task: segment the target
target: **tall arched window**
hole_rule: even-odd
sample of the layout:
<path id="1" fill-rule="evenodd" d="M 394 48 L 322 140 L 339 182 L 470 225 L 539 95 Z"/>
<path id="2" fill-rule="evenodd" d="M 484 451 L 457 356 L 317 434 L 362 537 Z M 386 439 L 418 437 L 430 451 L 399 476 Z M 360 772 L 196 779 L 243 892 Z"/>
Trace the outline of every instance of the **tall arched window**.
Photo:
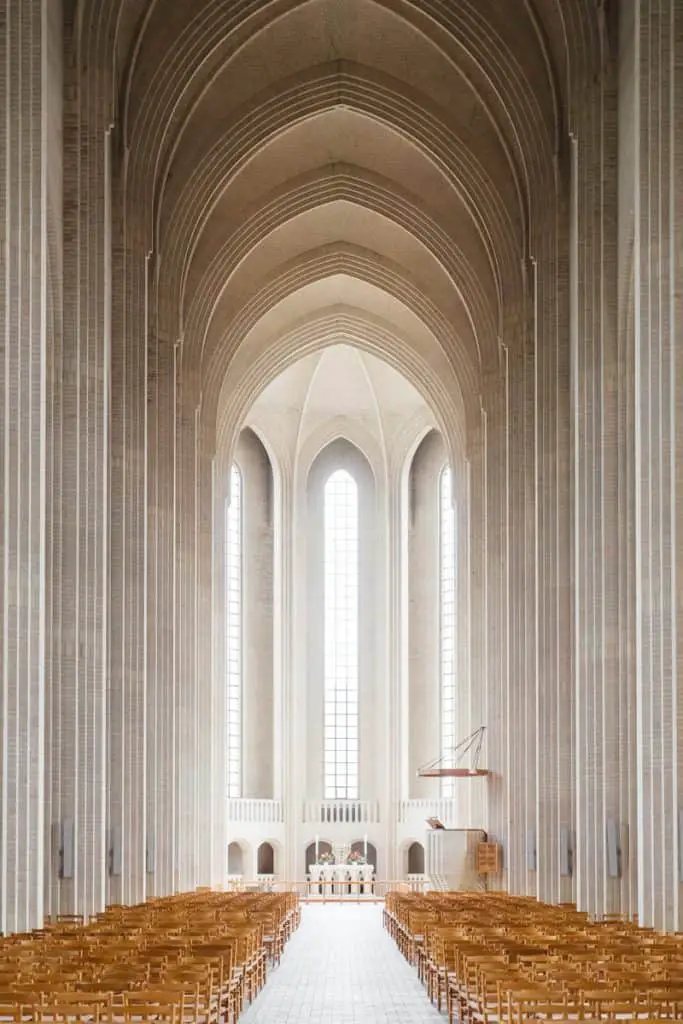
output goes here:
<path id="1" fill-rule="evenodd" d="M 243 527 L 242 480 L 239 468 L 233 464 L 230 477 L 230 498 L 226 510 L 225 549 L 225 596 L 226 618 L 225 647 L 226 677 L 226 780 L 228 797 L 234 798 L 242 796 L 242 651 L 243 639 L 242 618 L 243 570 Z"/>
<path id="2" fill-rule="evenodd" d="M 440 535 L 439 539 L 440 561 L 439 584 L 440 628 L 440 690 L 441 712 L 441 751 L 446 764 L 452 765 L 452 753 L 455 746 L 456 682 L 455 665 L 456 649 L 456 521 L 453 501 L 451 468 L 447 466 L 441 473 L 439 486 L 440 514 Z M 443 778 L 442 783 L 442 796 L 454 795 L 454 778 Z"/>
<path id="3" fill-rule="evenodd" d="M 324 491 L 324 789 L 326 798 L 357 798 L 359 789 L 358 702 L 359 664 L 358 634 L 359 618 L 359 533 L 358 492 L 356 482 L 346 470 L 337 470 L 329 476 Z"/>

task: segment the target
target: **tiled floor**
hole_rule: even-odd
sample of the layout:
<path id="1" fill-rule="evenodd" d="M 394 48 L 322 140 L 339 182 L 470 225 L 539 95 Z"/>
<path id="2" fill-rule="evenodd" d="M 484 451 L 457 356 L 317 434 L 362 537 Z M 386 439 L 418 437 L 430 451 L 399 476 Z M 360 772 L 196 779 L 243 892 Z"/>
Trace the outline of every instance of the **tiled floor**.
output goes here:
<path id="1" fill-rule="evenodd" d="M 395 1024 L 426 1024 L 445 1020 L 430 1003 L 413 970 L 402 957 L 382 926 L 382 908 L 378 906 L 311 905 L 302 907 L 302 923 L 288 944 L 279 967 L 272 971 L 265 987 L 239 1024 Z"/>

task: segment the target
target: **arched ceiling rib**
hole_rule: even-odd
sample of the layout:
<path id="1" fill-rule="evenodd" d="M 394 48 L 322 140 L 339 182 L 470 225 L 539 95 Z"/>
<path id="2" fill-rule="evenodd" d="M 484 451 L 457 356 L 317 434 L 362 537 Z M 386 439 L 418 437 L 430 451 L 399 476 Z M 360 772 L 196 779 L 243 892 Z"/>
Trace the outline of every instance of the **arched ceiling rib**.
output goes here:
<path id="1" fill-rule="evenodd" d="M 467 295 L 472 307 L 465 306 L 474 338 L 491 341 L 498 327 L 491 317 L 491 310 L 495 307 L 493 295 L 484 293 L 482 277 L 477 277 L 457 242 L 425 211 L 417 197 L 393 184 L 388 180 L 357 167 L 336 164 L 299 177 L 259 201 L 252 210 L 246 211 L 240 223 L 220 247 L 214 243 L 203 256 L 207 271 L 190 284 L 183 298 L 188 310 L 187 323 L 182 325 L 181 332 L 195 337 L 202 324 L 208 324 L 221 292 L 236 267 L 272 232 L 297 216 L 342 202 L 351 203 L 400 225 L 433 256 L 447 274 L 464 307 Z"/>
<path id="2" fill-rule="evenodd" d="M 315 68 L 294 80 L 278 84 L 252 108 L 245 111 L 236 123 L 229 122 L 215 144 L 206 152 L 193 152 L 192 169 L 189 176 L 177 176 L 185 186 L 169 197 L 168 217 L 162 219 L 168 230 L 160 230 L 159 244 L 165 261 L 169 261 L 169 278 L 176 288 L 185 276 L 199 236 L 222 193 L 234 175 L 252 154 L 300 120 L 307 120 L 324 111 L 346 106 L 389 127 L 408 140 L 439 167 L 471 218 L 487 250 L 489 261 L 499 275 L 497 264 L 513 264 L 523 252 L 523 226 L 514 215 L 514 204 L 506 201 L 493 183 L 490 174 L 449 126 L 418 97 L 366 69 L 340 62 Z"/>
<path id="3" fill-rule="evenodd" d="M 438 425 L 454 452 L 462 459 L 466 446 L 464 432 L 465 412 L 457 378 L 448 362 L 429 336 L 419 337 L 414 330 L 400 330 L 391 322 L 350 308 L 325 306 L 322 311 L 300 323 L 291 324 L 287 331 L 267 332 L 256 339 L 254 345 L 245 345 L 237 353 L 223 379 L 220 393 L 211 397 L 216 403 L 215 416 L 219 448 L 229 447 L 237 429 L 260 393 L 285 370 L 303 358 L 333 344 L 345 343 L 381 359 L 407 379 L 430 407 Z"/>
<path id="4" fill-rule="evenodd" d="M 362 347 L 386 358 L 414 382 L 429 379 L 435 413 L 448 427 L 453 445 L 479 420 L 482 375 L 496 368 L 507 308 L 523 309 L 527 284 L 523 266 L 533 248 L 533 206 L 539 191 L 556 189 L 556 159 L 568 118 L 569 82 L 591 67 L 599 42 L 594 0 L 237 0 L 80 0 L 75 29 L 83 63 L 110 70 L 119 87 L 117 129 L 122 140 L 121 196 L 141 253 L 152 251 L 156 292 L 151 305 L 160 337 L 182 340 L 183 395 L 201 403 L 202 415 L 228 422 L 255 384 L 250 366 L 258 364 L 263 372 L 296 358 L 297 347 L 328 345 L 341 323 Z"/>
<path id="5" fill-rule="evenodd" d="M 372 284 L 376 302 L 382 295 L 403 307 L 403 318 L 410 312 L 436 340 L 442 352 L 455 371 L 470 411 L 470 423 L 475 424 L 479 414 L 478 387 L 473 368 L 450 323 L 424 293 L 402 275 L 400 267 L 387 260 L 381 260 L 372 251 L 350 246 L 333 246 L 314 251 L 279 268 L 277 275 L 260 283 L 253 296 L 233 317 L 222 334 L 220 342 L 212 346 L 213 356 L 207 364 L 204 378 L 207 382 L 204 394 L 210 394 L 216 382 L 222 379 L 238 346 L 258 324 L 281 303 L 289 297 L 295 296 L 298 302 L 302 290 L 313 282 L 328 281 L 338 275 Z M 338 291 L 334 287 L 325 301 L 337 301 Z"/>
<path id="6" fill-rule="evenodd" d="M 322 445 L 335 436 L 358 437 L 360 433 L 373 441 L 372 446 L 387 466 L 405 451 L 405 427 L 410 423 L 415 437 L 434 424 L 434 417 L 424 399 L 404 377 L 382 360 L 347 344 L 333 344 L 298 361 L 285 370 L 260 393 L 247 415 L 247 423 L 256 423 L 264 434 L 276 432 L 281 444 L 290 449 L 290 461 L 310 444 Z"/>

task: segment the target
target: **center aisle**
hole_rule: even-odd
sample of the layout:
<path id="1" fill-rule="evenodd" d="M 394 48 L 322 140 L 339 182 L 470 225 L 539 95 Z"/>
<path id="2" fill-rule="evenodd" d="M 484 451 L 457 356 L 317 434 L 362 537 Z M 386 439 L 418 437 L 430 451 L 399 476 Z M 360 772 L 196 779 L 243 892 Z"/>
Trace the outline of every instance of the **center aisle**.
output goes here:
<path id="1" fill-rule="evenodd" d="M 240 1019 L 240 1024 L 408 1024 L 424 1024 L 445 1020 L 430 1003 L 416 976 L 382 926 L 382 906 L 334 905 L 303 905 L 301 925 L 287 945 L 280 965 L 270 973 L 267 983 L 253 1004 Z"/>

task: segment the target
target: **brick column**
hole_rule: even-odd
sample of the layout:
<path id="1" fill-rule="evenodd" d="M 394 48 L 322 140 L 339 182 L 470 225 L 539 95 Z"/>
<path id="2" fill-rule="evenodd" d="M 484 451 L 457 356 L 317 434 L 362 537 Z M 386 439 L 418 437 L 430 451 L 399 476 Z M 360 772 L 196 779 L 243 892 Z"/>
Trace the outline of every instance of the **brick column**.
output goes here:
<path id="1" fill-rule="evenodd" d="M 510 848 L 508 749 L 511 739 L 509 720 L 509 634 L 507 614 L 507 592 L 509 576 L 509 537 L 507 528 L 508 514 L 509 467 L 507 430 L 508 410 L 507 365 L 498 373 L 489 374 L 484 383 L 483 401 L 486 417 L 486 460 L 484 468 L 486 487 L 487 595 L 486 676 L 487 721 L 486 766 L 492 774 L 487 781 L 488 829 L 492 839 L 503 844 L 504 856 L 501 874 L 490 880 L 496 888 L 507 888 L 509 878 Z M 474 676 L 471 684 L 477 685 Z"/>
<path id="2" fill-rule="evenodd" d="M 635 158 L 638 177 L 634 199 L 635 386 L 636 678 L 638 825 L 638 913 L 641 924 L 680 930 L 683 904 L 679 865 L 681 836 L 678 825 L 683 799 L 683 661 L 678 650 L 683 632 L 683 594 L 680 569 L 683 564 L 683 360 L 680 334 L 683 323 L 682 265 L 683 185 L 683 8 L 678 0 L 662 0 L 654 4 L 636 3 L 634 8 L 635 142 Z"/>
<path id="3" fill-rule="evenodd" d="M 177 809 L 176 822 L 175 888 L 179 891 L 192 890 L 200 881 L 200 846 L 206 842 L 200 827 L 200 800 L 197 792 L 199 758 L 210 757 L 210 745 L 205 749 L 197 672 L 198 664 L 198 629 L 199 583 L 198 562 L 199 548 L 201 435 L 199 408 L 196 403 L 196 392 L 191 380 L 185 379 L 176 413 L 175 500 L 176 537 L 175 543 L 176 581 L 174 665 L 175 682 L 174 687 L 176 707 L 174 748 L 175 797 Z"/>
<path id="4" fill-rule="evenodd" d="M 480 726 L 488 724 L 489 704 L 487 660 L 488 604 L 487 596 L 488 572 L 486 460 L 487 456 L 487 419 L 482 409 L 482 421 L 478 435 L 469 439 L 466 464 L 467 486 L 466 492 L 467 518 L 458 521 L 458 587 L 466 601 L 466 619 L 460 618 L 458 624 L 458 635 L 466 629 L 468 634 L 468 657 L 463 678 L 465 683 L 459 691 L 459 697 L 467 706 L 466 722 L 458 727 L 458 735 L 463 737 Z M 479 778 L 456 783 L 464 788 L 463 812 L 465 825 L 475 827 L 488 821 L 488 780 Z M 481 767 L 487 767 L 488 745 L 486 736 L 480 760 Z"/>
<path id="5" fill-rule="evenodd" d="M 536 372 L 531 331 L 522 318 L 518 327 L 522 334 L 509 353 L 509 497 L 508 501 L 509 571 L 507 594 L 507 610 L 509 635 L 508 746 L 508 789 L 510 832 L 508 847 L 508 877 L 510 888 L 514 891 L 536 895 L 539 875 L 527 860 L 527 847 L 534 844 L 538 850 L 537 785 L 538 730 L 537 725 L 537 649 L 536 640 L 537 612 L 535 462 Z"/>
<path id="6" fill-rule="evenodd" d="M 408 668 L 407 707 L 404 712 L 408 719 L 406 728 L 408 771 L 408 792 L 399 795 L 409 799 L 438 798 L 441 792 L 439 779 L 419 778 L 416 773 L 421 766 L 439 756 L 441 741 L 440 692 L 440 651 L 439 632 L 440 610 L 440 475 L 447 461 L 447 454 L 441 435 L 434 430 L 421 443 L 413 456 L 408 487 L 408 522 L 405 527 L 407 536 L 407 564 L 406 568 L 408 599 L 407 645 Z"/>
<path id="7" fill-rule="evenodd" d="M 37 928 L 42 923 L 44 880 L 43 867 L 44 845 L 45 572 L 46 568 L 45 524 L 47 332 L 46 226 L 47 216 L 47 148 L 46 97 L 49 87 L 47 57 L 47 3 L 3 0 L 0 5 L 0 107 L 3 129 L 0 141 L 0 199 L 2 207 L 3 276 L 0 285 L 0 397 L 3 405 L 0 420 L 0 527 L 3 539 L 0 548 L 0 654 L 3 666 L 3 683 L 0 689 L 0 932 Z"/>
<path id="8" fill-rule="evenodd" d="M 51 556 L 49 576 L 50 610 L 50 645 L 47 655 L 51 715 L 48 733 L 51 831 L 47 905 L 51 913 L 78 912 L 88 915 L 102 909 L 106 901 L 106 698 L 107 684 L 109 425 L 111 298 L 111 195 L 112 155 L 107 75 L 83 70 L 74 26 L 67 22 L 64 33 L 64 149 L 67 156 L 63 187 L 64 248 L 63 255 L 63 338 L 55 369 L 52 391 L 53 430 L 49 512 Z M 73 845 L 73 873 L 60 879 L 58 852 L 61 843 Z"/>
<path id="9" fill-rule="evenodd" d="M 228 871 L 227 854 L 230 838 L 228 834 L 226 774 L 225 756 L 226 748 L 226 708 L 225 615 L 225 547 L 226 505 L 229 495 L 230 469 L 221 453 L 214 458 L 212 470 L 213 488 L 213 528 L 212 655 L 212 697 L 213 717 L 218 726 L 218 731 L 212 733 L 214 743 L 212 755 L 215 791 L 211 831 L 212 839 L 212 876 L 217 883 L 224 883 Z"/>
<path id="10" fill-rule="evenodd" d="M 113 293 L 111 370 L 110 489 L 110 606 L 109 687 L 108 720 L 109 846 L 118 861 L 120 846 L 120 871 L 109 875 L 108 902 L 136 903 L 146 898 L 146 781 L 147 695 L 146 689 L 147 597 L 147 385 L 148 361 L 147 296 L 149 268 L 140 227 L 118 179 L 114 181 Z"/>
<path id="11" fill-rule="evenodd" d="M 196 795 L 199 839 L 197 871 L 197 884 L 206 885 L 223 881 L 223 874 L 215 875 L 215 842 L 219 832 L 214 823 L 219 820 L 225 793 L 225 779 L 214 770 L 217 747 L 226 744 L 222 718 L 214 716 L 214 688 L 224 688 L 224 679 L 212 676 L 212 596 L 214 565 L 213 556 L 213 440 L 202 428 L 198 441 L 196 468 L 197 473 L 195 606 L 196 612 L 196 655 L 194 684 L 197 694 Z"/>
<path id="12" fill-rule="evenodd" d="M 620 807 L 620 722 L 619 619 L 625 577 L 617 560 L 620 519 L 627 509 L 618 502 L 618 459 L 626 440 L 618 431 L 619 376 L 616 325 L 616 206 L 617 200 L 616 149 L 616 73 L 614 64 L 607 63 L 596 83 L 591 83 L 578 103 L 573 150 L 572 261 L 572 423 L 573 449 L 574 657 L 576 694 L 576 854 L 577 904 L 597 915 L 622 910 L 621 882 L 608 871 L 608 833 L 622 833 L 622 847 L 626 847 L 626 830 Z"/>
<path id="13" fill-rule="evenodd" d="M 564 160 L 556 186 L 547 188 L 547 201 L 535 210 L 534 264 L 532 270 L 536 408 L 535 431 L 535 569 L 537 582 L 536 683 L 537 810 L 537 890 L 539 898 L 550 901 L 573 899 L 573 881 L 560 854 L 560 841 L 571 844 L 574 827 L 574 694 L 571 668 L 570 509 L 569 357 L 568 334 L 568 210 L 561 196 L 564 183 L 560 174 L 566 170 Z"/>
<path id="14" fill-rule="evenodd" d="M 151 330 L 149 368 L 148 496 L 147 649 L 147 731 L 146 754 L 147 788 L 146 813 L 146 888 L 148 895 L 163 895 L 173 891 L 175 872 L 175 841 L 177 810 L 175 798 L 175 702 L 174 679 L 175 567 L 174 455 L 175 451 L 176 361 L 177 348 L 169 337 L 161 337 L 158 331 Z"/>

